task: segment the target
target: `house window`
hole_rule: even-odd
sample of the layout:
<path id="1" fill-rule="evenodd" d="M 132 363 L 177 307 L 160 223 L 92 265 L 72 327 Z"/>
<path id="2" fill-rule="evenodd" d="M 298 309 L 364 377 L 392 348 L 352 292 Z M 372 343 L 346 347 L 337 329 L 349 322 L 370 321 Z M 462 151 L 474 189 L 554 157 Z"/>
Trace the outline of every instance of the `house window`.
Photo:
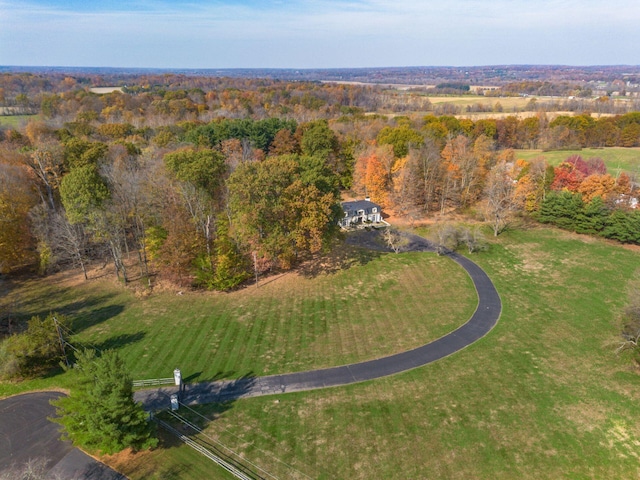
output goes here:
<path id="1" fill-rule="evenodd" d="M 377 212 L 377 208 L 375 206 L 373 209 L 372 207 L 372 212 L 375 213 Z"/>

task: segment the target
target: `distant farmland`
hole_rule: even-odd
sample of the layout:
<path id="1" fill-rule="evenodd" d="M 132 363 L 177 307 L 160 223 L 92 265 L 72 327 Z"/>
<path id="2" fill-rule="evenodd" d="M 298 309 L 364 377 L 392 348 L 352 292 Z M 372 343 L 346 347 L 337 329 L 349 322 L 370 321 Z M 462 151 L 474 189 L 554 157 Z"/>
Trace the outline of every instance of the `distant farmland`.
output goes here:
<path id="1" fill-rule="evenodd" d="M 116 91 L 121 92 L 122 94 L 123 91 L 122 87 L 117 87 L 111 86 L 109 87 L 94 87 L 90 88 L 90 92 L 97 94 L 105 94 L 112 93 Z"/>

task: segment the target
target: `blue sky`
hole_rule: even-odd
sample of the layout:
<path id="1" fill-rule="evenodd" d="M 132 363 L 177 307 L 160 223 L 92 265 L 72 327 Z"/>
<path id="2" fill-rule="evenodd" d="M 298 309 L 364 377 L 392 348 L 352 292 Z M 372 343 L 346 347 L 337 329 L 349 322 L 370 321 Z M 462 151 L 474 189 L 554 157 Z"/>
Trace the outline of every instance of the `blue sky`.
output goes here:
<path id="1" fill-rule="evenodd" d="M 135 0 L 0 0 L 0 65 L 91 66 L 179 68 L 319 68 L 439 65 L 463 66 L 505 64 L 565 64 L 569 65 L 640 64 L 640 2 L 636 0 L 416 0 L 179 0 L 175 1 Z"/>

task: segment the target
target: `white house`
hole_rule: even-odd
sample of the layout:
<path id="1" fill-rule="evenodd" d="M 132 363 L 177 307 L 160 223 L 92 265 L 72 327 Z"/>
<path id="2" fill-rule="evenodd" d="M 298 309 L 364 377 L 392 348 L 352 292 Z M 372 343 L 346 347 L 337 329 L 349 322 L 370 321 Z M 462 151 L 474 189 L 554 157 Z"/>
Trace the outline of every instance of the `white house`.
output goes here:
<path id="1" fill-rule="evenodd" d="M 363 200 L 344 202 L 342 204 L 344 216 L 339 222 L 340 226 L 345 228 L 360 224 L 369 223 L 378 223 L 382 222 L 382 210 L 380 206 L 370 201 L 368 197 Z"/>

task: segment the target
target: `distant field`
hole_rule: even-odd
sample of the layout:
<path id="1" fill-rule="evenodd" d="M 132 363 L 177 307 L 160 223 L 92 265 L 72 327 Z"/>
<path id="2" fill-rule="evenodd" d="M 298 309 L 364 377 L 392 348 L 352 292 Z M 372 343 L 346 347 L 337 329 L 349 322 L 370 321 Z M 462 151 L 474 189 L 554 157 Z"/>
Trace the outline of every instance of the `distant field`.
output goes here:
<path id="1" fill-rule="evenodd" d="M 37 118 L 39 115 L 7 115 L 5 116 L 0 116 L 0 126 L 8 126 L 14 128 L 20 127 L 24 124 L 26 124 L 29 119 Z"/>
<path id="2" fill-rule="evenodd" d="M 97 94 L 106 94 L 111 93 L 115 91 L 122 92 L 122 87 L 116 87 L 110 86 L 112 87 L 94 87 L 90 88 L 90 92 Z"/>
<path id="3" fill-rule="evenodd" d="M 494 107 L 498 102 L 502 107 L 506 111 L 521 110 L 526 106 L 533 97 L 504 97 L 468 96 L 461 96 L 457 97 L 453 96 L 428 96 L 430 102 L 435 105 L 442 104 L 454 104 L 461 107 L 472 106 L 479 104 L 485 106 Z"/>
<path id="4" fill-rule="evenodd" d="M 623 171 L 640 176 L 640 148 L 610 147 L 612 148 L 594 149 L 587 148 L 579 150 L 546 151 L 538 150 L 516 150 L 516 158 L 521 158 L 525 160 L 530 160 L 537 157 L 544 157 L 549 164 L 557 165 L 572 155 L 580 155 L 585 159 L 597 157 L 602 159 L 607 166 L 609 173 L 616 176 L 619 172 Z"/>

